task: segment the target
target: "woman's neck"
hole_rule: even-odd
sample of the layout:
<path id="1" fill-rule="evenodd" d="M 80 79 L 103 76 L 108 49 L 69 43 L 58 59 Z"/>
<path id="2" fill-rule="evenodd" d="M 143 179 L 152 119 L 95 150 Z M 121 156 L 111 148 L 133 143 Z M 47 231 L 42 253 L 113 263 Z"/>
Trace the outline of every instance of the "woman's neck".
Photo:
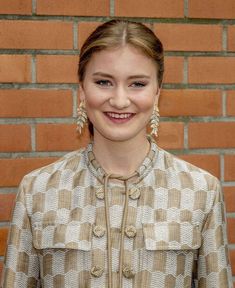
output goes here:
<path id="1" fill-rule="evenodd" d="M 116 141 L 113 141 L 99 137 L 94 137 L 94 142 L 93 151 L 97 160 L 103 169 L 108 173 L 122 175 L 129 175 L 133 173 L 139 166 L 142 162 L 146 156 L 150 148 L 150 144 L 147 138 L 143 137 L 139 139 L 135 139 L 127 141 L 120 142 Z"/>

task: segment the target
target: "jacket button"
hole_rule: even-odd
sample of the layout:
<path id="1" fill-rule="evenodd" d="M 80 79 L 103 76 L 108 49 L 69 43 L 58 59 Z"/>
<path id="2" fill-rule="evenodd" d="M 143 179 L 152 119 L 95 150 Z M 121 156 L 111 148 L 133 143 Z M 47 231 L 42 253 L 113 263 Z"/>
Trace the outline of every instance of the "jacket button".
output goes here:
<path id="1" fill-rule="evenodd" d="M 96 265 L 97 266 L 93 266 L 90 271 L 91 275 L 94 275 L 92 276 L 99 278 L 97 277 L 101 277 L 104 271 L 105 270 L 101 267 Z"/>
<path id="2" fill-rule="evenodd" d="M 139 188 L 132 186 L 129 190 L 129 197 L 134 200 L 138 199 L 140 196 L 140 192 Z"/>
<path id="3" fill-rule="evenodd" d="M 105 228 L 103 226 L 97 225 L 98 226 L 94 226 L 93 231 L 93 232 L 95 236 L 100 237 L 104 236 L 105 232 Z"/>
<path id="4" fill-rule="evenodd" d="M 124 266 L 123 269 L 123 273 L 124 277 L 128 278 L 129 279 L 133 278 L 135 275 L 132 268 L 128 266 Z"/>
<path id="5" fill-rule="evenodd" d="M 137 232 L 135 227 L 131 225 L 129 227 L 128 225 L 125 229 L 125 232 L 126 236 L 130 238 L 134 238 L 135 237 Z"/>
<path id="6" fill-rule="evenodd" d="M 105 199 L 104 198 L 104 192 L 103 187 L 100 187 L 96 189 L 96 197 L 101 200 Z"/>

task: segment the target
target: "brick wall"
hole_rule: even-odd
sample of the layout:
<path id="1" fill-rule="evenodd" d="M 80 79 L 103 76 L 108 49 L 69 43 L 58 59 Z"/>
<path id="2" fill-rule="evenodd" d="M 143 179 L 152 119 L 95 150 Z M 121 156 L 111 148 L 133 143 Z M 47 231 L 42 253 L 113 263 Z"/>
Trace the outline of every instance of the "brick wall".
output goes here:
<path id="1" fill-rule="evenodd" d="M 86 37 L 98 24 L 117 16 L 130 18 L 147 24 L 158 34 L 164 45 L 166 52 L 166 70 L 160 104 L 161 122 L 159 142 L 160 146 L 209 171 L 222 181 L 226 201 L 228 224 L 228 233 L 233 272 L 235 276 L 235 0 L 229 0 L 80 0 L 0 0 L 0 187 L 0 272 L 2 266 L 11 212 L 18 185 L 23 175 L 36 168 L 50 163 L 67 152 L 85 145 L 88 140 L 87 134 L 81 141 L 75 133 L 76 111 L 78 103 L 77 67 L 79 48 Z"/>

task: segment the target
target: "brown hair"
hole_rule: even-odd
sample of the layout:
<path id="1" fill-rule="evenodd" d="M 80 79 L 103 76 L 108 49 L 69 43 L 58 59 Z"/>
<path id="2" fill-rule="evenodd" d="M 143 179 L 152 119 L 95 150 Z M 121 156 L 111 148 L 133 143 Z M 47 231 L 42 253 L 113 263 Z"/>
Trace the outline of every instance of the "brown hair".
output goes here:
<path id="1" fill-rule="evenodd" d="M 81 49 L 80 56 L 78 74 L 81 85 L 85 77 L 86 67 L 92 56 L 96 52 L 101 51 L 105 49 L 113 48 L 129 44 L 138 49 L 148 57 L 152 59 L 156 63 L 157 71 L 157 78 L 159 87 L 161 87 L 162 83 L 164 68 L 164 59 L 163 48 L 162 44 L 155 34 L 147 27 L 141 23 L 125 20 L 111 20 L 97 27 L 90 35 L 84 43 Z M 92 136 L 93 134 L 93 125 L 89 121 L 89 130 Z"/>

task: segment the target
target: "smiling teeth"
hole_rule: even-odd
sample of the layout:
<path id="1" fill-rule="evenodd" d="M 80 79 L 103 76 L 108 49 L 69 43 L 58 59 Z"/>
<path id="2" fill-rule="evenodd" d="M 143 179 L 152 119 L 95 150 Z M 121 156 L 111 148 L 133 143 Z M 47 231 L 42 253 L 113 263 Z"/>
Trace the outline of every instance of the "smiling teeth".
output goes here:
<path id="1" fill-rule="evenodd" d="M 118 114 L 114 113 L 107 113 L 107 115 L 113 118 L 121 119 L 128 118 L 131 116 L 131 113 Z"/>

